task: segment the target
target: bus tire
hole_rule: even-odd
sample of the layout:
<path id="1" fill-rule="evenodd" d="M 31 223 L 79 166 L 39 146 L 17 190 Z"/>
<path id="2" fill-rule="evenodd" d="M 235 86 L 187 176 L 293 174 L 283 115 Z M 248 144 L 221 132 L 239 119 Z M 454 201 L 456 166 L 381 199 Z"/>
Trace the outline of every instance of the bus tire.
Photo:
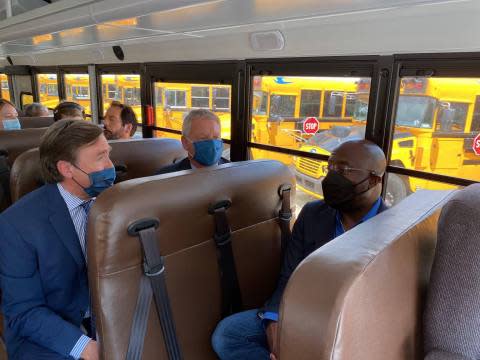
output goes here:
<path id="1" fill-rule="evenodd" d="M 396 174 L 390 173 L 389 172 L 388 177 L 387 186 L 385 194 L 385 202 L 387 206 L 391 206 L 395 205 L 405 198 L 408 194 L 407 191 L 407 187 L 405 182 L 402 177 Z"/>

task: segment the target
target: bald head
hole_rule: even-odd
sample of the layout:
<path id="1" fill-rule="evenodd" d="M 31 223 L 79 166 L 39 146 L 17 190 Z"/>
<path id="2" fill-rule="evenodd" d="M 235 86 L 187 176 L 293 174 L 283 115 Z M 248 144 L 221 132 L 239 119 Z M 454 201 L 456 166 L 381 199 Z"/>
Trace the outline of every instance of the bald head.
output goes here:
<path id="1" fill-rule="evenodd" d="M 382 189 L 382 178 L 386 169 L 386 159 L 382 150 L 375 144 L 366 140 L 356 140 L 343 143 L 332 152 L 328 161 L 329 165 L 329 169 L 334 169 L 332 174 L 330 170 L 324 181 L 328 189 L 324 189 L 324 197 L 326 201 L 334 197 L 339 204 L 343 202 L 338 198 L 347 185 L 348 193 L 344 194 L 345 200 L 340 208 L 344 212 L 353 212 L 362 213 L 369 210 L 381 195 Z M 332 205 L 335 201 L 329 201 Z"/>
<path id="2" fill-rule="evenodd" d="M 381 148 L 373 142 L 366 140 L 352 140 L 354 141 L 349 141 L 342 144 L 335 149 L 333 151 L 330 159 L 338 163 L 341 162 L 351 167 L 374 171 L 376 175 L 381 176 L 385 173 L 386 167 L 386 158 Z"/>

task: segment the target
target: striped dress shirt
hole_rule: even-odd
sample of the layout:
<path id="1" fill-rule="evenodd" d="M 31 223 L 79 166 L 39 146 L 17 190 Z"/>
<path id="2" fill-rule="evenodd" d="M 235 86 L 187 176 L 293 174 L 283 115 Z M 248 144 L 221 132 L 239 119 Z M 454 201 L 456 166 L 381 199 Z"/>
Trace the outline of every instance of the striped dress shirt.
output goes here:
<path id="1" fill-rule="evenodd" d="M 93 202 L 93 199 L 89 200 L 83 200 L 67 191 L 57 182 L 57 186 L 60 193 L 66 204 L 74 225 L 85 260 L 87 259 L 86 246 L 87 213 L 89 208 Z M 70 355 L 75 359 L 79 359 L 83 351 L 91 338 L 83 334 L 72 349 Z M 85 317 L 90 317 L 90 309 L 87 309 Z"/>

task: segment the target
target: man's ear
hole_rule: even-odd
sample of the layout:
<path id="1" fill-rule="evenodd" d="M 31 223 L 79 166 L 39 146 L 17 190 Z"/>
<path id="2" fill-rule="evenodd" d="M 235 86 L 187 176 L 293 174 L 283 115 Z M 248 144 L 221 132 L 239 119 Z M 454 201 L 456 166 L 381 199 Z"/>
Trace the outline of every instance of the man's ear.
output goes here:
<path id="1" fill-rule="evenodd" d="M 124 130 L 127 135 L 128 133 L 129 137 L 131 133 L 133 127 L 132 124 L 128 123 L 130 124 L 127 124 L 124 126 L 125 130 Z"/>
<path id="2" fill-rule="evenodd" d="M 183 148 L 186 150 L 189 155 L 194 156 L 193 151 L 194 153 L 194 151 L 193 147 L 191 143 L 186 137 L 182 135 L 181 140 Z"/>
<path id="3" fill-rule="evenodd" d="M 62 177 L 66 179 L 70 179 L 73 178 L 73 165 L 69 162 L 63 160 L 61 160 L 56 163 L 57 169 L 62 176 Z"/>

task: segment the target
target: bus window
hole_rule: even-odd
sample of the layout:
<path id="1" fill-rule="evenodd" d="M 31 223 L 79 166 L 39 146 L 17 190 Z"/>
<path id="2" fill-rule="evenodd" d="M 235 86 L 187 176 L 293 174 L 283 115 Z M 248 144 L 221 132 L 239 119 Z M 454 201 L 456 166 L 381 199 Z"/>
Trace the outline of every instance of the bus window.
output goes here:
<path id="1" fill-rule="evenodd" d="M 108 109 L 109 105 L 112 101 L 118 101 L 126 105 L 131 106 L 135 113 L 138 121 L 140 124 L 142 121 L 142 116 L 140 92 L 140 75 L 128 74 L 102 74 L 101 77 L 102 86 L 103 108 L 104 112 Z"/>
<path id="2" fill-rule="evenodd" d="M 59 104 L 60 100 L 58 94 L 58 87 L 57 74 L 37 74 L 37 80 L 39 96 L 40 103 L 41 103 L 49 108 L 53 109 Z"/>
<path id="3" fill-rule="evenodd" d="M 321 91 L 315 90 L 302 90 L 301 92 L 300 113 L 300 117 L 318 117 L 320 113 L 320 107 Z"/>
<path id="4" fill-rule="evenodd" d="M 251 108 L 251 159 L 271 159 L 280 161 L 291 168 L 297 179 L 297 198 L 307 200 L 315 198 L 322 199 L 321 183 L 325 173 L 321 161 L 300 156 L 295 157 L 287 154 L 254 147 L 256 143 L 328 156 L 334 148 L 344 141 L 365 139 L 365 121 L 367 117 L 370 87 L 358 84 L 370 84 L 370 78 L 361 78 L 298 76 L 254 76 Z M 327 110 L 332 106 L 331 117 L 327 118 L 322 115 L 325 106 Z M 318 126 L 304 129 L 305 121 Z M 354 118 L 356 108 L 358 112 L 364 119 Z M 328 105 L 330 98 L 333 103 Z"/>
<path id="5" fill-rule="evenodd" d="M 394 120 L 395 125 L 390 164 L 396 166 L 408 169 L 480 181 L 480 162 L 472 148 L 473 138 L 478 132 L 478 98 L 480 94 L 480 78 L 475 78 L 404 77 L 400 81 L 399 92 Z M 403 183 L 397 181 L 397 186 L 405 188 L 395 192 L 402 194 L 411 192 L 421 188 L 435 190 L 444 188 L 442 184 L 421 180 L 404 179 Z"/>
<path id="6" fill-rule="evenodd" d="M 127 105 L 132 106 L 136 106 L 134 105 L 140 106 L 141 102 L 140 93 L 140 88 L 124 88 L 124 103 Z"/>
<path id="7" fill-rule="evenodd" d="M 89 76 L 88 74 L 65 74 L 64 79 L 66 90 L 66 100 L 75 102 L 79 104 L 84 107 L 86 114 L 91 114 L 91 106 Z"/>
<path id="8" fill-rule="evenodd" d="M 471 128 L 470 131 L 476 133 L 480 132 L 480 95 L 477 95 L 475 99 L 475 103 L 473 115 Z"/>
<path id="9" fill-rule="evenodd" d="M 353 117 L 355 112 L 356 98 L 355 94 L 349 93 L 347 93 L 346 98 L 345 113 L 345 117 Z"/>
<path id="10" fill-rule="evenodd" d="M 280 95 L 274 94 L 270 96 L 270 117 L 275 118 L 289 117 L 293 117 L 295 112 L 295 106 L 296 96 L 288 95 Z"/>
<path id="11" fill-rule="evenodd" d="M 438 190 L 443 190 L 460 189 L 460 186 L 437 182 L 420 178 L 392 173 L 386 173 L 387 178 L 385 196 L 385 202 L 389 207 L 397 204 L 405 197 L 418 190 L 423 189 L 434 188 Z"/>
<path id="12" fill-rule="evenodd" d="M 327 117 L 330 118 L 335 117 L 337 118 L 342 116 L 343 98 L 344 94 L 339 92 L 331 91 L 324 91 L 324 95 L 323 118 Z"/>
<path id="13" fill-rule="evenodd" d="M 231 135 L 231 116 L 230 103 L 231 85 L 220 85 L 189 83 L 176 83 L 156 82 L 154 86 L 156 94 L 155 113 L 155 126 L 176 131 L 181 131 L 184 117 L 193 109 L 208 109 L 214 112 L 219 117 L 221 124 L 221 135 L 223 139 L 230 139 Z M 172 132 L 156 130 L 156 136 L 161 137 L 180 138 L 180 135 Z M 160 92 L 156 90 L 161 88 Z"/>
<path id="14" fill-rule="evenodd" d="M 191 92 L 191 100 L 192 108 L 203 108 L 208 109 L 209 107 L 209 88 L 207 87 L 192 87 Z"/>
<path id="15" fill-rule="evenodd" d="M 213 90 L 212 107 L 214 111 L 230 111 L 230 89 L 226 87 L 223 88 L 219 87 L 214 87 Z"/>
<path id="16" fill-rule="evenodd" d="M 254 91 L 253 94 L 253 102 L 252 111 L 253 115 L 266 115 L 267 113 L 268 94 L 264 91 Z"/>
<path id="17" fill-rule="evenodd" d="M 8 83 L 8 79 L 7 75 L 3 74 L 0 74 L 0 98 L 2 98 L 10 101 L 11 100 L 10 91 Z"/>

